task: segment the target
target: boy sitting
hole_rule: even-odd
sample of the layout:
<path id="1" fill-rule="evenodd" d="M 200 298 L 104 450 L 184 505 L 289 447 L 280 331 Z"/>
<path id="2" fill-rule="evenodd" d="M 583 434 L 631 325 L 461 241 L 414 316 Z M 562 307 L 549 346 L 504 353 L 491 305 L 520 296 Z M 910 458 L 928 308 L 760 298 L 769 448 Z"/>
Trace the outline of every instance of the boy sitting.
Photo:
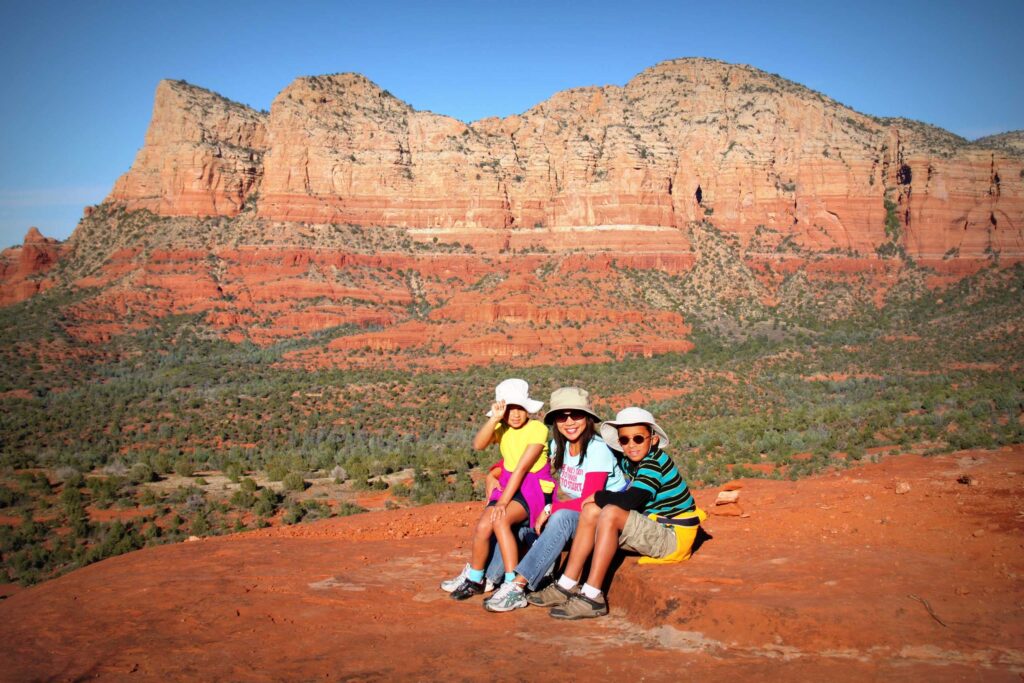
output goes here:
<path id="1" fill-rule="evenodd" d="M 673 461 L 661 448 L 670 444 L 667 435 L 656 423 L 650 412 L 636 407 L 628 407 L 619 412 L 615 420 L 604 422 L 600 434 L 610 448 L 623 453 L 622 466 L 631 480 L 629 487 L 621 492 L 599 491 L 584 501 L 578 528 L 563 575 L 532 603 L 551 607 L 550 616 L 563 619 L 578 619 L 607 615 L 608 607 L 601 588 L 618 547 L 645 555 L 640 561 L 667 562 L 680 561 L 688 558 L 703 514 L 697 507 L 693 498 Z M 583 587 L 578 586 L 586 559 L 592 554 L 590 571 Z"/>

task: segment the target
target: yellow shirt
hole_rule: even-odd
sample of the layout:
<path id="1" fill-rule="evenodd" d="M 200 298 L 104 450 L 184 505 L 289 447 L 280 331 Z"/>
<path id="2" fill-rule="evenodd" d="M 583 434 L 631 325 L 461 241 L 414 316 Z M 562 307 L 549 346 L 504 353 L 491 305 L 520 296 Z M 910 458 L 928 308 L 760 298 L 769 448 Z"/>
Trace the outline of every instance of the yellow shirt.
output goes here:
<path id="1" fill-rule="evenodd" d="M 504 468 L 510 472 L 515 470 L 524 452 L 529 445 L 536 444 L 542 445 L 542 450 L 536 462 L 529 471 L 535 473 L 548 466 L 548 428 L 542 421 L 530 419 L 522 428 L 512 429 L 502 422 L 495 429 L 495 435 L 498 441 Z M 541 481 L 540 485 L 543 492 L 552 493 L 554 489 L 554 482 Z"/>

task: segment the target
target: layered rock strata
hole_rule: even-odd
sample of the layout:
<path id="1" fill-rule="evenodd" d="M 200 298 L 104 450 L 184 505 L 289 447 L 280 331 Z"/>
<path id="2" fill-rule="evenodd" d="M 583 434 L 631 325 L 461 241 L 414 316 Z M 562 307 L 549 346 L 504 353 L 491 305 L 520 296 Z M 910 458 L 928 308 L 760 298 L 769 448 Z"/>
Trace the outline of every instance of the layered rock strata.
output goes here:
<path id="1" fill-rule="evenodd" d="M 561 92 L 522 114 L 465 124 L 450 117 L 417 111 L 358 74 L 300 77 L 278 95 L 267 116 L 180 82 L 161 83 L 147 140 L 131 170 L 118 182 L 109 200 L 167 215 L 235 215 L 249 198 L 263 217 L 277 220 L 433 229 L 493 242 L 492 232 L 534 231 L 539 242 L 563 240 L 566 229 L 597 226 L 680 227 L 705 218 L 748 242 L 762 225 L 812 251 L 852 250 L 869 256 L 887 245 L 917 258 L 1024 254 L 1024 155 L 1013 145 L 973 145 L 945 131 L 912 121 L 869 117 L 799 85 L 756 69 L 703 59 L 682 59 L 662 63 L 641 73 L 624 86 L 586 87 Z"/>
<path id="2" fill-rule="evenodd" d="M 144 144 L 129 171 L 118 179 L 108 199 L 131 210 L 146 209 L 162 215 L 196 216 L 237 215 L 245 201 L 255 190 L 262 175 L 263 163 L 262 158 L 267 149 L 265 115 L 206 90 L 178 81 L 164 80 L 157 87 L 152 118 Z"/>

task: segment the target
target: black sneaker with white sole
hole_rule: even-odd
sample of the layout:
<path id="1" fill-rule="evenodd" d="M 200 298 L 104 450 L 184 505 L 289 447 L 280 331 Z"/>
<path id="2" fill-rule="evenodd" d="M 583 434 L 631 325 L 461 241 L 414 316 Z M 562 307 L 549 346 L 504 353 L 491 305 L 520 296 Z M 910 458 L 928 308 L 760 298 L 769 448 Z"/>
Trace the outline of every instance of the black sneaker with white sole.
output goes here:
<path id="1" fill-rule="evenodd" d="M 482 595 L 485 591 L 485 587 L 484 582 L 475 582 L 467 578 L 454 590 L 450 593 L 450 597 L 455 600 L 465 600 L 476 595 Z"/>

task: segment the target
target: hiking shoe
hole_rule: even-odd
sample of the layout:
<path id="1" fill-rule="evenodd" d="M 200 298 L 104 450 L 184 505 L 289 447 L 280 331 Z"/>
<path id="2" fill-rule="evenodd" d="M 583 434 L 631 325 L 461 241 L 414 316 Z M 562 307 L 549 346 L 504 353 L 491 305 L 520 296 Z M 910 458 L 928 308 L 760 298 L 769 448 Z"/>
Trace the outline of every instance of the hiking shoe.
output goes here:
<path id="1" fill-rule="evenodd" d="M 440 583 L 440 588 L 444 591 L 450 593 L 457 589 L 468 577 L 468 573 L 472 567 L 467 562 L 460 574 L 456 577 L 452 579 L 446 580 Z M 493 582 L 489 579 L 485 579 L 485 585 L 484 592 L 490 592 L 494 590 L 495 586 Z"/>
<path id="2" fill-rule="evenodd" d="M 569 590 L 564 589 L 556 583 L 551 583 L 542 590 L 531 593 L 526 597 L 527 602 L 532 605 L 540 607 L 552 607 L 564 604 L 573 595 L 579 592 L 580 589 L 578 584 Z"/>
<path id="3" fill-rule="evenodd" d="M 464 600 L 476 595 L 479 595 L 485 592 L 485 586 L 484 582 L 474 582 L 467 578 L 457 588 L 450 593 L 450 597 L 455 600 Z"/>
<path id="4" fill-rule="evenodd" d="M 525 608 L 527 605 L 524 589 L 514 581 L 509 581 L 502 584 L 496 592 L 484 601 L 484 607 L 487 611 L 496 612 L 507 612 L 519 608 Z"/>
<path id="5" fill-rule="evenodd" d="M 554 618 L 571 620 L 597 617 L 608 615 L 608 607 L 603 594 L 595 600 L 588 598 L 581 593 L 577 593 L 569 598 L 564 604 L 554 607 L 550 611 L 550 615 Z"/>

